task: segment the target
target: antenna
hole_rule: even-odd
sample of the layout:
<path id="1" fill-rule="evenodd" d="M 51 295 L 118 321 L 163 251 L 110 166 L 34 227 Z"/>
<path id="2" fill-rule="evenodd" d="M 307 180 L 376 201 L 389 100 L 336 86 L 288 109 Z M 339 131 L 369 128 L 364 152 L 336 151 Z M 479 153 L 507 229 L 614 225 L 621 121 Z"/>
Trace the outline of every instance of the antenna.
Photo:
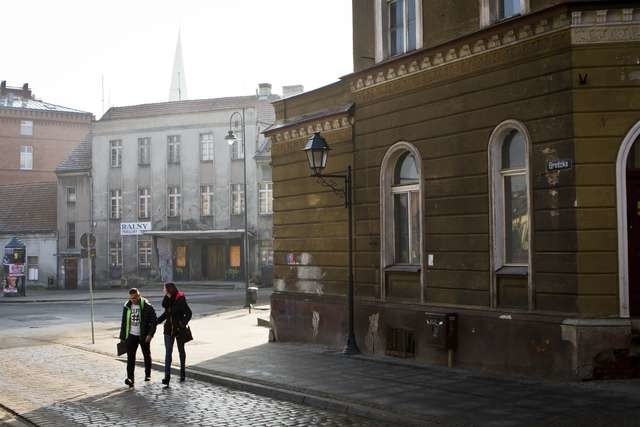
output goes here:
<path id="1" fill-rule="evenodd" d="M 104 100 L 105 102 L 104 93 L 104 74 L 102 74 L 101 77 L 101 99 L 102 111 L 102 115 L 104 115 L 105 111 L 105 107 Z"/>

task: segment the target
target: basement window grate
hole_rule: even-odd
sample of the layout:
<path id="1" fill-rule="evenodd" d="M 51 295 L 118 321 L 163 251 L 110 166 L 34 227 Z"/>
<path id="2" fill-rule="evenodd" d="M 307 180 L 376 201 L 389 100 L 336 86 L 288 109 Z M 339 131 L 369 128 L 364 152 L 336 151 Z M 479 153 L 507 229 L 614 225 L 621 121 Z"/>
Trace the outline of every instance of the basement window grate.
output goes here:
<path id="1" fill-rule="evenodd" d="M 408 330 L 407 329 L 391 328 L 387 336 L 386 355 L 402 358 L 415 358 L 415 336 L 414 331 Z"/>

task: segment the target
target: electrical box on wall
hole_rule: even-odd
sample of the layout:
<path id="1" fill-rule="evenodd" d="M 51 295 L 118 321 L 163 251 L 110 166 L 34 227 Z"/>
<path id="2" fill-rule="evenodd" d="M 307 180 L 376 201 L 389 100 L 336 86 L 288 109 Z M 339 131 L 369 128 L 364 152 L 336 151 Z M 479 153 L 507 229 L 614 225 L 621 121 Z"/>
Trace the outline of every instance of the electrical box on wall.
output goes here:
<path id="1" fill-rule="evenodd" d="M 433 347 L 446 350 L 455 350 L 457 347 L 457 314 L 453 313 L 447 313 L 425 312 L 426 334 L 426 344 Z"/>

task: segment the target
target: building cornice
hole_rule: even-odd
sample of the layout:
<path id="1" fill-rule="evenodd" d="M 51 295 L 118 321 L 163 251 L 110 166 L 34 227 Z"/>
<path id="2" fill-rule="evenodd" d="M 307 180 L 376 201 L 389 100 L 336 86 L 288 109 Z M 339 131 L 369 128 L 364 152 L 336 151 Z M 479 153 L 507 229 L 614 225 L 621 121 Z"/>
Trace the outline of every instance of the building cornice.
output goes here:
<path id="1" fill-rule="evenodd" d="M 412 76 L 427 73 L 451 64 L 463 62 L 472 59 L 480 60 L 489 55 L 505 48 L 519 45 L 565 31 L 570 31 L 569 42 L 574 45 L 601 43 L 612 43 L 640 41 L 640 8 L 593 9 L 577 11 L 572 11 L 562 7 L 527 16 L 497 25 L 444 45 L 419 51 L 372 67 L 368 69 L 344 77 L 348 82 L 352 93 L 364 92 L 371 88 L 382 86 Z"/>

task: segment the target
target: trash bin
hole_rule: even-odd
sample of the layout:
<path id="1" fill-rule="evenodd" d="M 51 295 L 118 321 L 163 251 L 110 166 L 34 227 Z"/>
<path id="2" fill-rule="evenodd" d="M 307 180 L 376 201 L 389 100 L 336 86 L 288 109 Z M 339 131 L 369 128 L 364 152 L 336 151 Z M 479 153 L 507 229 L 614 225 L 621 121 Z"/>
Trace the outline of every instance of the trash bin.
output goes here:
<path id="1" fill-rule="evenodd" d="M 257 294 L 258 288 L 256 287 L 248 287 L 247 292 L 247 302 L 252 305 L 255 305 L 257 302 Z"/>

